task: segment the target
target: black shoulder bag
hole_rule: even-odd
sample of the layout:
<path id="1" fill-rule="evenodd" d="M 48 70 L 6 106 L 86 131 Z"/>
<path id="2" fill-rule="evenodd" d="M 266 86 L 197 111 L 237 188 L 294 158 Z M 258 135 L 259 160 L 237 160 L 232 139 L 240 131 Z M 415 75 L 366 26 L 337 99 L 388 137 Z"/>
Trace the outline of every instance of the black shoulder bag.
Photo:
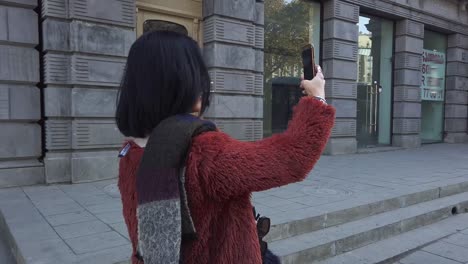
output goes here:
<path id="1" fill-rule="evenodd" d="M 260 246 L 263 264 L 280 264 L 280 261 L 278 257 L 273 254 L 269 249 L 268 251 L 268 243 L 262 240 L 269 233 L 271 225 L 271 221 L 269 217 L 260 216 L 260 214 L 257 214 L 255 208 L 253 208 L 253 211 L 254 217 L 257 223 L 257 231 L 259 239 Z"/>

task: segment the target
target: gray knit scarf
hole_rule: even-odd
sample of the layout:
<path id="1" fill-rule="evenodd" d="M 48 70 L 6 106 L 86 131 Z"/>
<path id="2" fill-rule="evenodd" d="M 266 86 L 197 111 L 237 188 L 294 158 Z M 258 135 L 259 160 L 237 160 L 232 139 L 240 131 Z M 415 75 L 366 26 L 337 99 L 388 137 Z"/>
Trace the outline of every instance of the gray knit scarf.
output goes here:
<path id="1" fill-rule="evenodd" d="M 145 149 L 137 174 L 137 193 L 138 205 L 137 209 L 138 229 L 138 250 L 145 264 L 180 264 L 181 260 L 181 245 L 182 239 L 196 239 L 196 232 L 188 205 L 185 187 L 185 165 L 192 138 L 204 132 L 216 130 L 215 124 L 205 121 L 191 115 L 177 115 L 163 121 L 152 131 Z"/>

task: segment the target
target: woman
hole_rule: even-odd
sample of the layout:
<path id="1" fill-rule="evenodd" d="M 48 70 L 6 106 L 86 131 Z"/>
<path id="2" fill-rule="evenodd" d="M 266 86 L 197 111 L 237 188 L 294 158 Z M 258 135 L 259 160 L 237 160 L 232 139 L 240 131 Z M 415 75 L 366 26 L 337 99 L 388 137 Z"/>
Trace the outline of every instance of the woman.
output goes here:
<path id="1" fill-rule="evenodd" d="M 119 93 L 116 117 L 118 128 L 128 139 L 120 153 L 119 186 L 122 197 L 124 214 L 133 248 L 132 263 L 177 263 L 256 264 L 262 262 L 254 217 L 252 213 L 251 194 L 303 180 L 319 158 L 327 142 L 334 121 L 334 109 L 324 102 L 324 79 L 319 67 L 317 76 L 311 81 L 303 80 L 301 86 L 307 96 L 300 100 L 286 132 L 257 142 L 241 142 L 216 129 L 213 124 L 198 118 L 209 104 L 210 80 L 197 43 L 189 37 L 169 31 L 154 31 L 139 38 L 130 49 L 125 73 Z"/>

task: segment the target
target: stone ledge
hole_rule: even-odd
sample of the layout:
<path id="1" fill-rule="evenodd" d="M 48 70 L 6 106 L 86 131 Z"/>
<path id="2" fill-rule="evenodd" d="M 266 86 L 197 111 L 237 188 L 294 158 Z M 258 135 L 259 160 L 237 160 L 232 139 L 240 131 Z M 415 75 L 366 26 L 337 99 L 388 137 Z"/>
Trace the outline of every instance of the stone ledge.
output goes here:
<path id="1" fill-rule="evenodd" d="M 67 182 L 78 183 L 98 181 L 108 179 L 115 179 L 118 175 L 118 147 L 106 148 L 103 150 L 99 150 L 100 146 L 96 146 L 90 149 L 84 148 L 79 151 L 72 152 L 69 150 L 52 151 L 47 153 L 44 159 L 47 174 L 46 179 L 48 183 Z"/>
<path id="2" fill-rule="evenodd" d="M 444 140 L 444 142 L 449 143 L 468 143 L 468 134 L 465 132 L 457 133 L 449 132 L 445 135 Z"/>
<path id="3" fill-rule="evenodd" d="M 71 177 L 72 183 L 76 183 L 96 181 L 108 179 L 115 179 L 118 175 L 118 147 L 114 150 L 86 151 L 76 152 L 72 153 L 71 162 Z"/>
<path id="4" fill-rule="evenodd" d="M 419 134 L 394 134 L 392 137 L 392 145 L 394 146 L 406 148 L 417 148 L 421 146 L 421 139 Z"/>
<path id="5" fill-rule="evenodd" d="M 357 142 L 355 137 L 350 137 L 348 138 L 331 138 L 329 139 L 325 149 L 324 154 L 333 155 L 348 154 L 352 154 L 357 152 Z"/>
<path id="6" fill-rule="evenodd" d="M 34 166 L 27 165 L 26 167 L 23 167 L 23 164 L 19 163 L 20 164 L 14 165 L 17 167 L 4 168 L 0 168 L 0 188 L 14 187 L 19 186 L 26 186 L 30 185 L 43 184 L 45 181 L 45 175 L 44 168 L 43 164 L 41 164 L 35 160 L 36 165 Z M 0 161 L 0 165 L 2 165 L 3 161 Z"/>
<path id="7" fill-rule="evenodd" d="M 32 9 L 36 7 L 37 5 L 37 0 L 0 0 L 0 5 L 4 5 L 2 4 L 8 5 L 22 7 L 26 7 Z"/>

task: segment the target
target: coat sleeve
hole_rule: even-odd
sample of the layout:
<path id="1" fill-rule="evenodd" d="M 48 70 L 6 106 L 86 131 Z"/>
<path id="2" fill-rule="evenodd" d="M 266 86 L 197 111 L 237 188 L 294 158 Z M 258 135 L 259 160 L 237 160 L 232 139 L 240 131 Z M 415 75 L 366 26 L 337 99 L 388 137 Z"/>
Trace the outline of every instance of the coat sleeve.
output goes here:
<path id="1" fill-rule="evenodd" d="M 234 139 L 222 132 L 207 132 L 195 138 L 192 144 L 187 166 L 189 181 L 194 180 L 203 193 L 212 199 L 219 200 L 228 199 L 253 192 L 266 190 L 272 188 L 303 180 L 311 170 L 322 154 L 332 129 L 334 122 L 335 109 L 313 98 L 303 98 L 296 107 L 292 118 L 285 132 L 257 142 L 242 142 Z"/>

